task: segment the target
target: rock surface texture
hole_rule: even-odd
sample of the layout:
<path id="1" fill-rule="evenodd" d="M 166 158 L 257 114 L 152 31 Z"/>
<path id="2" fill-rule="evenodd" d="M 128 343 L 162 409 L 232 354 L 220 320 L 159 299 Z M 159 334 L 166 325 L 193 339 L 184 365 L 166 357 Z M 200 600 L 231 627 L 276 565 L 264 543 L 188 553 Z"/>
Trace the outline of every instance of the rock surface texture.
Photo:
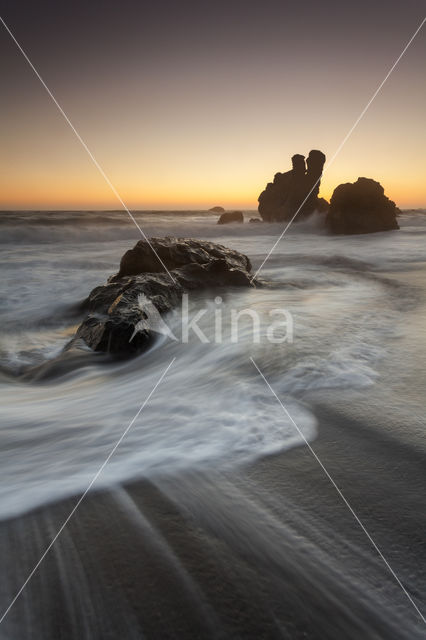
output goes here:
<path id="1" fill-rule="evenodd" d="M 380 183 L 368 178 L 360 177 L 356 182 L 339 185 L 334 191 L 330 203 L 329 211 L 326 217 L 326 225 L 330 232 L 336 234 L 361 234 L 399 229 L 396 217 L 400 212 L 393 201 L 384 195 L 384 189 Z"/>
<path id="2" fill-rule="evenodd" d="M 239 287 L 255 286 L 250 277 L 251 264 L 248 257 L 238 252 L 210 242 L 177 238 L 152 238 L 149 242 L 142 240 L 123 255 L 118 273 L 110 277 L 106 284 L 93 289 L 82 305 L 89 314 L 81 324 L 69 346 L 74 345 L 80 338 L 93 350 L 125 355 L 143 351 L 153 342 L 156 334 L 165 332 L 158 329 L 158 323 L 162 322 L 161 315 L 180 303 L 182 294 L 191 290 L 230 286 Z M 166 272 L 154 252 L 153 247 L 170 273 Z"/>
<path id="3" fill-rule="evenodd" d="M 328 208 L 328 203 L 322 198 L 318 198 L 320 183 L 325 157 L 321 151 L 311 150 L 305 164 L 305 157 L 296 153 L 292 158 L 292 170 L 285 173 L 276 173 L 272 183 L 268 183 L 264 191 L 260 194 L 258 210 L 263 220 L 269 222 L 290 220 L 298 210 L 296 220 L 305 218 L 317 210 L 324 213 Z"/>
<path id="4" fill-rule="evenodd" d="M 220 217 L 218 221 L 218 224 L 238 223 L 243 223 L 244 221 L 244 217 L 242 212 L 240 211 L 232 211 L 234 212 L 229 212 L 223 213 Z"/>

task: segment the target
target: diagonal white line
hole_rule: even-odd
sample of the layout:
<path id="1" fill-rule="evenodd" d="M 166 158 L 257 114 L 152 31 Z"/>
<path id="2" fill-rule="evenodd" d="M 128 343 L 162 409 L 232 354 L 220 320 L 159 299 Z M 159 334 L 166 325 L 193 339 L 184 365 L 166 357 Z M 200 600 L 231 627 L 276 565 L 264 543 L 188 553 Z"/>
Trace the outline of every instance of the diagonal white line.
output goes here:
<path id="1" fill-rule="evenodd" d="M 400 587 L 424 623 L 426 624 L 426 620 L 418 607 L 396 574 L 383 554 L 362 522 L 322 462 L 284 405 L 252 357 L 249 357 L 252 363 L 279 404 L 305 443 L 309 450 L 340 497 L 378 554 Z"/>
<path id="2" fill-rule="evenodd" d="M 110 188 L 114 195 L 137 228 L 142 236 L 146 241 L 164 269 L 175 284 L 177 282 L 152 245 L 150 241 L 124 202 L 116 189 L 82 138 L 59 103 L 22 47 L 2 17 L 0 15 L 0 21 L 35 74 L 54 103 L 93 162 L 93 163 Z"/>
<path id="3" fill-rule="evenodd" d="M 328 170 L 335 160 L 351 135 L 364 116 L 371 105 L 398 64 L 425 23 L 426 16 L 421 22 L 383 79 L 341 142 L 329 162 L 325 166 L 322 175 L 318 178 L 297 210 L 285 227 L 283 231 L 275 242 L 265 258 L 253 276 L 251 282 L 255 279 L 276 247 L 282 239 L 298 214 L 309 197 L 319 183 L 326 170 Z"/>
<path id="4" fill-rule="evenodd" d="M 0 624 L 1 624 L 34 575 L 69 522 L 90 490 L 129 431 L 145 407 L 174 362 L 176 358 L 174 357 L 163 372 L 151 391 L 114 446 L 90 482 L 88 486 L 75 505 L 51 541 L 15 596 L 0 618 Z"/>

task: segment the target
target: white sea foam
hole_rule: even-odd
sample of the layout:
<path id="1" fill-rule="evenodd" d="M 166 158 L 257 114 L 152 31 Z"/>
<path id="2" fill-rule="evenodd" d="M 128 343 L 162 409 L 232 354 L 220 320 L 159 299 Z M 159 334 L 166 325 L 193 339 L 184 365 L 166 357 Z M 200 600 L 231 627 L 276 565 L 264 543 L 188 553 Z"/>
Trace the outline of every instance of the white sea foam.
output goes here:
<path id="1" fill-rule="evenodd" d="M 99 479 L 98 486 L 156 474 L 170 474 L 179 469 L 233 466 L 298 445 L 302 440 L 248 360 L 253 355 L 308 440 L 316 437 L 316 419 L 306 402 L 310 391 L 326 388 L 357 389 L 375 384 L 391 341 L 398 338 L 406 293 L 392 286 L 380 272 L 384 269 L 396 269 L 426 258 L 425 244 L 412 232 L 413 227 L 426 229 L 426 219 L 417 214 L 414 221 L 409 217 L 409 230 L 360 238 L 333 238 L 315 233 L 315 221 L 294 228 L 265 267 L 264 275 L 273 282 L 266 288 L 224 292 L 224 313 L 232 307 L 256 309 L 261 316 L 274 308 L 285 308 L 293 314 L 295 325 L 294 344 L 252 344 L 250 332 L 242 332 L 239 344 L 202 344 L 194 337 L 185 345 L 163 338 L 150 352 L 133 360 L 113 364 L 89 357 L 85 366 L 61 370 L 61 377 L 25 383 L 9 375 L 58 356 L 79 321 L 72 307 L 117 268 L 121 254 L 139 238 L 130 223 L 103 224 L 99 219 L 87 228 L 75 228 L 72 223 L 49 226 L 44 218 L 35 235 L 21 223 L 8 231 L 25 239 L 19 246 L 3 245 L 4 277 L 2 284 L 0 363 L 6 375 L 0 385 L 3 413 L 0 435 L 0 517 L 12 516 L 49 501 L 83 491 L 153 387 L 172 357 L 177 360 Z M 278 225 L 217 227 L 214 216 L 195 215 L 176 218 L 147 216 L 146 231 L 153 235 L 182 235 L 210 238 L 245 252 L 258 264 L 270 246 Z M 206 304 L 206 294 L 197 294 L 190 299 L 192 313 Z M 179 337 L 179 312 L 166 318 L 172 331 Z M 211 313 L 202 329 L 210 336 L 213 330 Z"/>

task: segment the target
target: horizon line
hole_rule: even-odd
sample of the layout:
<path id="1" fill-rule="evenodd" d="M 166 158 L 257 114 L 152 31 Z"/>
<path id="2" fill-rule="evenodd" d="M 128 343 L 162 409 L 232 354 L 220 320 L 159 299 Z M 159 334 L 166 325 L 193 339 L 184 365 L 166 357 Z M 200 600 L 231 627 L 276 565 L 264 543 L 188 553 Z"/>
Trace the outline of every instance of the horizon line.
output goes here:
<path id="1" fill-rule="evenodd" d="M 84 207 L 82 208 L 10 208 L 0 209 L 0 214 L 4 213 L 25 212 L 88 212 L 98 212 L 121 213 L 123 209 L 94 208 Z M 216 212 L 211 210 L 212 208 L 207 209 L 203 208 L 192 208 L 188 207 L 178 208 L 132 208 L 129 210 L 136 212 L 182 212 L 187 211 L 211 213 L 217 215 L 221 212 Z M 403 206 L 397 207 L 402 211 L 409 211 L 426 210 L 426 202 L 424 205 L 412 206 Z M 249 212 L 258 212 L 258 208 L 249 208 L 242 206 L 239 209 Z M 226 213 L 231 210 L 237 210 L 239 207 L 223 207 Z"/>

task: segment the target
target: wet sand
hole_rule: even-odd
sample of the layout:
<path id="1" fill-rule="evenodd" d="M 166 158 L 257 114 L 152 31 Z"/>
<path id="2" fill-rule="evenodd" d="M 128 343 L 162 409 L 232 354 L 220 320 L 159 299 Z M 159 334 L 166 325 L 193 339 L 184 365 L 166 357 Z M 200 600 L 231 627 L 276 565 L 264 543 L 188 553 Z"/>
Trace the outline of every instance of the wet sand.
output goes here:
<path id="1" fill-rule="evenodd" d="M 299 447 L 234 472 L 192 473 L 173 478 L 163 477 L 88 495 L 0 627 L 0 638 L 80 638 L 310 638 L 315 640 L 421 638 L 425 630 L 421 618 L 306 447 Z M 351 404 L 341 393 L 338 406 L 331 396 L 314 406 L 319 420 L 319 436 L 311 445 L 424 615 L 425 567 L 424 454 L 399 435 L 387 416 L 366 424 L 362 413 L 373 415 L 372 396 L 359 394 L 355 421 Z M 0 537 L 4 568 L 1 586 L 1 604 L 6 607 L 77 500 L 73 498 L 0 524 Z"/>

